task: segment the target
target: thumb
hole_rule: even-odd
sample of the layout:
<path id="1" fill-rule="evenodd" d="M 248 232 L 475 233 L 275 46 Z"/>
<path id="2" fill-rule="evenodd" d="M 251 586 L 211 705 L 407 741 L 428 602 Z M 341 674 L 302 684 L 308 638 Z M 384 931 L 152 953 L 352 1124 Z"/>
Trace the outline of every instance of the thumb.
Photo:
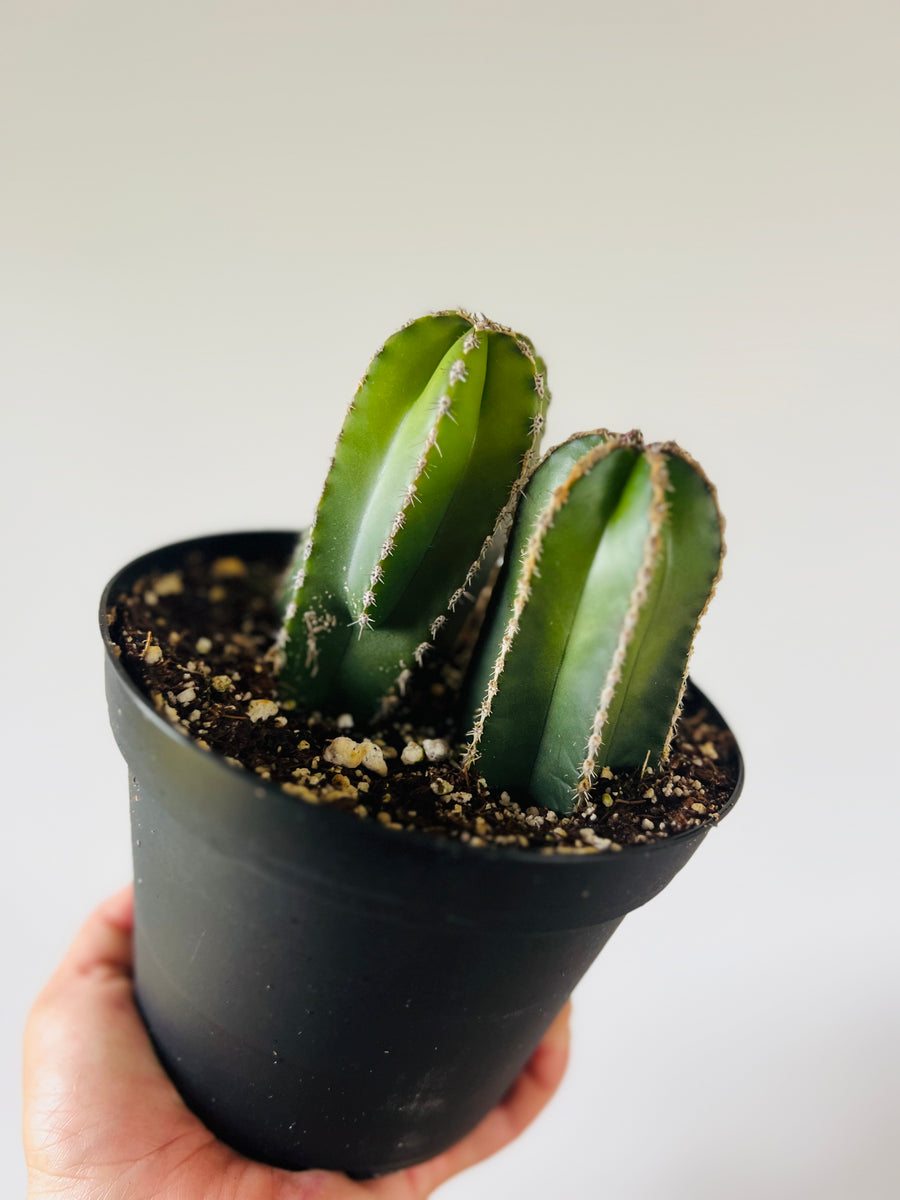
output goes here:
<path id="1" fill-rule="evenodd" d="M 67 1147 L 82 1160 L 93 1138 L 106 1137 L 111 1124 L 135 1146 L 136 1155 L 153 1148 L 156 1117 L 164 1117 L 164 1123 L 192 1119 L 159 1062 L 133 1000 L 132 975 L 133 892 L 130 886 L 100 905 L 83 926 L 61 964 L 39 996 L 27 1019 L 24 1046 L 24 1116 L 26 1152 L 41 1157 L 52 1156 L 58 1169 L 65 1165 Z"/>

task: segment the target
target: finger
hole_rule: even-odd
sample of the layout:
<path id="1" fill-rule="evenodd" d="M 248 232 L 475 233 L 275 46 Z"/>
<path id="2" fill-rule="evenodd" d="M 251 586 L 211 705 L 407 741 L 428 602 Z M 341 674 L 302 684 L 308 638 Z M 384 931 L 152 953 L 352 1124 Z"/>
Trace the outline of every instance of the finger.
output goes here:
<path id="1" fill-rule="evenodd" d="M 460 1170 L 494 1153 L 520 1135 L 545 1107 L 561 1083 L 568 1062 L 570 1039 L 570 1023 L 571 1004 L 567 1003 L 554 1020 L 526 1066 L 504 1099 L 457 1149 L 465 1154 L 466 1162 L 455 1170 Z"/>
<path id="2" fill-rule="evenodd" d="M 342 1173 L 314 1169 L 295 1172 L 278 1170 L 273 1172 L 274 1185 L 271 1190 L 272 1196 L 277 1195 L 280 1200 L 371 1200 L 372 1193 L 369 1189 L 369 1182 L 355 1182 Z M 402 1188 L 384 1193 L 386 1200 L 419 1200 L 412 1193 Z"/>
<path id="3" fill-rule="evenodd" d="M 526 1067 L 501 1105 L 501 1110 L 515 1132 L 511 1136 L 516 1136 L 532 1122 L 556 1091 L 565 1073 L 569 1057 L 571 1002 L 567 1003 L 554 1020 Z"/>
<path id="4" fill-rule="evenodd" d="M 135 1160 L 159 1145 L 159 1129 L 170 1129 L 173 1121 L 185 1122 L 189 1114 L 157 1058 L 134 1002 L 131 974 L 133 909 L 132 890 L 128 887 L 99 906 L 78 933 L 62 963 L 33 1006 L 26 1022 L 23 1061 L 26 1148 L 39 1160 L 62 1170 L 79 1155 L 88 1162 L 92 1147 L 106 1137 L 112 1121 L 123 1144 L 133 1148 Z"/>
<path id="5" fill-rule="evenodd" d="M 133 889 L 130 885 L 103 902 L 85 922 L 57 969 L 33 1005 L 26 1022 L 24 1052 L 26 1094 L 49 1094 L 63 1085 L 64 1078 L 101 1081 L 106 1078 L 121 1080 L 126 1089 L 136 1081 L 145 1086 L 151 1081 L 163 1089 L 168 1100 L 176 1095 L 157 1059 L 134 1003 L 132 980 Z"/>
<path id="6" fill-rule="evenodd" d="M 132 972 L 133 888 L 128 886 L 99 905 L 79 931 L 59 966 L 33 1005 L 26 1027 L 26 1067 L 32 1061 L 52 1064 L 55 1055 L 62 1055 L 63 1061 L 69 1063 L 80 1057 L 86 1062 L 109 1053 L 109 1047 L 123 1042 L 123 1061 L 131 1062 L 132 1050 L 141 1054 L 149 1049 L 149 1040 L 134 1005 L 131 977 Z M 51 1045 L 54 1053 L 46 1054 Z"/>
<path id="7" fill-rule="evenodd" d="M 403 1173 L 411 1183 L 410 1196 L 425 1197 L 453 1176 L 497 1153 L 521 1134 L 549 1102 L 563 1078 L 569 1057 L 571 1004 L 569 1000 L 554 1020 L 524 1069 L 503 1101 L 482 1120 L 476 1128 L 459 1143 L 435 1158 Z M 391 1180 L 400 1178 L 390 1176 L 370 1184 L 370 1194 L 392 1200 L 401 1193 L 390 1188 Z"/>
<path id="8" fill-rule="evenodd" d="M 45 999 L 70 985 L 75 979 L 88 975 L 131 976 L 133 963 L 132 937 L 134 918 L 133 885 L 128 885 L 99 905 L 83 925 L 42 994 L 41 999 Z"/>

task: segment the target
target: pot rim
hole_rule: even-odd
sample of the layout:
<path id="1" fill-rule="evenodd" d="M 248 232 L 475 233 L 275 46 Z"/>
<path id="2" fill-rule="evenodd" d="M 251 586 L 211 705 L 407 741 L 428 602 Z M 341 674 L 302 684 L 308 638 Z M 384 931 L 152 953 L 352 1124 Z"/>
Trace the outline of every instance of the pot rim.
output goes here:
<path id="1" fill-rule="evenodd" d="M 421 852 L 426 849 L 439 857 L 456 859 L 474 856 L 481 860 L 517 863 L 542 870 L 561 870 L 576 864 L 583 870 L 587 863 L 603 863 L 627 854 L 630 859 L 665 852 L 703 836 L 729 814 L 740 796 L 744 781 L 744 763 L 739 744 L 735 738 L 735 782 L 731 793 L 714 818 L 678 834 L 637 845 L 624 844 L 615 854 L 542 854 L 538 847 L 527 848 L 490 843 L 473 846 L 456 838 L 435 836 L 418 830 L 390 829 L 375 821 L 363 821 L 328 804 L 312 804 L 284 792 L 278 784 L 247 773 L 245 769 L 231 765 L 220 753 L 200 749 L 195 740 L 180 731 L 159 713 L 123 665 L 118 646 L 109 635 L 108 613 L 115 605 L 115 593 L 158 564 L 161 558 L 178 559 L 194 548 L 222 543 L 224 547 L 238 540 L 273 539 L 299 539 L 298 530 L 239 530 L 197 536 L 160 546 L 132 559 L 113 574 L 102 590 L 99 608 L 99 624 L 108 660 L 123 687 L 138 704 L 151 724 L 175 746 L 190 745 L 192 752 L 203 756 L 204 762 L 227 774 L 227 778 L 244 777 L 249 801 L 258 806 L 261 800 L 292 808 L 302 804 L 308 821 L 351 821 L 377 840 L 391 839 L 392 848 L 404 843 Z M 725 728 L 733 732 L 716 707 L 689 677 L 688 684 Z"/>

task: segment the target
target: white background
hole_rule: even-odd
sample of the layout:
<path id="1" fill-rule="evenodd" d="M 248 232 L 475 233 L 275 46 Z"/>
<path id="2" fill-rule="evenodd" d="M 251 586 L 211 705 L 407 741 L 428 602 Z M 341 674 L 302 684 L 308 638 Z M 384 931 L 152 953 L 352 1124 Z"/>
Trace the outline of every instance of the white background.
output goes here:
<path id="1" fill-rule="evenodd" d="M 552 1108 L 518 1145 L 441 1191 L 441 1200 L 558 1195 L 626 1200 L 754 1200 L 758 1197 L 874 1200 L 899 1194 L 898 886 L 896 551 L 900 284 L 900 13 L 895 0 L 706 0 L 371 2 L 0 1 L 0 387 L 2 391 L 4 806 L 1 1175 L 12 1197 L 25 1191 L 18 1140 L 20 1027 L 29 1003 L 87 909 L 129 876 L 126 775 L 106 724 L 95 608 L 103 582 L 127 558 L 185 535 L 232 528 L 297 527 L 309 518 L 346 403 L 373 350 L 403 320 L 432 308 L 464 304 L 530 333 L 550 365 L 550 441 L 598 424 L 679 439 L 715 478 L 729 523 L 727 572 L 698 644 L 693 674 L 724 710 L 742 740 L 749 776 L 742 803 L 665 895 L 627 920 L 577 993 L 573 1068 Z"/>

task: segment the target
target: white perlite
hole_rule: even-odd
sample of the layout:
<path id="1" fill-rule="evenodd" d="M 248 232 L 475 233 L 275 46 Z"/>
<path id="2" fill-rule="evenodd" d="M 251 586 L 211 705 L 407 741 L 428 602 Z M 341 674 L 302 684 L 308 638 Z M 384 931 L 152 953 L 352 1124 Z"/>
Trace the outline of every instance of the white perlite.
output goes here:
<path id="1" fill-rule="evenodd" d="M 416 742 L 410 742 L 404 748 L 401 754 L 401 762 L 405 765 L 413 765 L 421 761 L 424 755 L 422 746 Z"/>
<path id="2" fill-rule="evenodd" d="M 601 837 L 589 829 L 583 829 L 579 831 L 579 836 L 584 843 L 594 849 L 601 852 L 610 848 L 612 844 L 611 839 Z"/>
<path id="3" fill-rule="evenodd" d="M 266 720 L 278 713 L 278 704 L 272 700 L 266 699 L 256 699 L 249 702 L 247 711 L 250 721 L 254 723 Z"/>
<path id="4" fill-rule="evenodd" d="M 339 736 L 326 746 L 323 755 L 325 761 L 338 766 L 353 768 L 361 766 L 366 769 L 382 776 L 387 776 L 387 768 L 381 748 L 368 739 L 358 742 L 346 736 Z"/>
<path id="5" fill-rule="evenodd" d="M 162 661 L 163 653 L 161 648 L 158 644 L 152 643 L 144 651 L 142 656 L 144 661 L 148 665 L 154 665 Z"/>
<path id="6" fill-rule="evenodd" d="M 183 580 L 181 572 L 172 572 L 164 575 L 155 582 L 154 589 L 157 596 L 168 596 L 181 594 L 184 589 Z"/>
<path id="7" fill-rule="evenodd" d="M 210 638 L 203 636 L 197 638 L 195 645 L 197 652 L 201 655 L 207 655 L 212 650 L 213 644 Z"/>
<path id="8" fill-rule="evenodd" d="M 381 748 L 365 738 L 366 750 L 362 763 L 364 768 L 382 776 L 387 776 L 387 767 L 385 762 L 384 755 Z"/>
<path id="9" fill-rule="evenodd" d="M 323 755 L 327 762 L 343 767 L 356 768 L 361 764 L 366 752 L 365 743 L 359 743 L 346 736 L 339 736 L 326 746 Z"/>
<path id="10" fill-rule="evenodd" d="M 425 738 L 422 744 L 425 756 L 432 762 L 440 762 L 445 760 L 449 757 L 450 749 L 448 742 L 443 738 L 431 739 Z"/>

